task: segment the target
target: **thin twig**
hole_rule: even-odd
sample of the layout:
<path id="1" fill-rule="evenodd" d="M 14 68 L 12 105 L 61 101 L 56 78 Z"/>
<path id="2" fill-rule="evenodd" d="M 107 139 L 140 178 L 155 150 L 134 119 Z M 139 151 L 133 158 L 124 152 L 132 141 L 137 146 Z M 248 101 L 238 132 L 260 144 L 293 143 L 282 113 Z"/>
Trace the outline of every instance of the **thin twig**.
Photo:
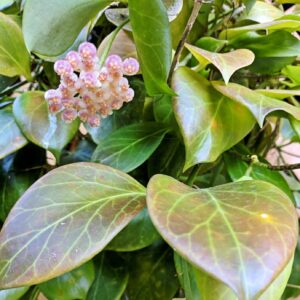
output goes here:
<path id="1" fill-rule="evenodd" d="M 191 31 L 194 24 L 201 8 L 203 1 L 204 0 L 194 0 L 194 6 L 191 14 L 189 19 L 182 36 L 180 41 L 176 49 L 175 53 L 170 70 L 167 82 L 170 86 L 171 85 L 172 77 L 176 67 L 178 63 L 182 52 L 184 48 L 184 45 L 186 41 L 188 36 Z"/>

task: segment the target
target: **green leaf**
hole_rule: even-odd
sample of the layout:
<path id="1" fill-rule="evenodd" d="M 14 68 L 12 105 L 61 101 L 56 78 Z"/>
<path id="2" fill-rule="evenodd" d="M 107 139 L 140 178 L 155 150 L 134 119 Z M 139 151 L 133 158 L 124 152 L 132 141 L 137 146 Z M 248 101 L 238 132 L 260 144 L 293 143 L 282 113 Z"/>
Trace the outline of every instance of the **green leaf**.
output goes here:
<path id="1" fill-rule="evenodd" d="M 17 300 L 21 298 L 29 289 L 29 287 L 19 287 L 21 288 L 16 288 L 4 290 L 0 290 L 0 300 Z"/>
<path id="2" fill-rule="evenodd" d="M 77 120 L 70 124 L 67 124 L 62 121 L 59 115 L 57 116 L 50 115 L 48 111 L 48 106 L 43 93 L 38 91 L 32 92 L 25 92 L 15 100 L 13 107 L 13 112 L 16 120 L 19 126 L 28 140 L 41 147 L 50 150 L 58 158 L 61 151 L 71 140 L 77 132 L 79 125 L 79 121 Z"/>
<path id="3" fill-rule="evenodd" d="M 11 85 L 15 83 L 17 81 L 18 77 L 9 77 L 1 75 L 0 76 L 0 92 L 4 91 L 7 88 Z"/>
<path id="4" fill-rule="evenodd" d="M 150 123 L 140 123 L 124 127 L 116 131 L 100 142 L 93 155 L 92 159 L 93 161 L 108 165 L 126 172 L 130 172 L 145 162 L 156 149 L 158 147 L 167 131 L 161 124 L 154 123 L 148 122 Z"/>
<path id="5" fill-rule="evenodd" d="M 193 264 L 230 287 L 240 299 L 251 300 L 260 295 L 282 271 L 291 259 L 298 239 L 298 218 L 292 203 L 285 193 L 269 183 L 254 180 L 237 182 L 206 189 L 193 189 L 165 175 L 156 175 L 151 179 L 147 189 L 147 202 L 150 216 L 155 226 L 166 241 L 182 256 Z"/>
<path id="6" fill-rule="evenodd" d="M 275 58 L 284 57 L 294 57 L 298 55 L 300 51 L 300 41 L 294 36 L 291 33 L 281 30 L 273 32 L 267 35 L 262 35 L 255 32 L 248 32 L 240 35 L 234 40 L 230 41 L 230 45 L 236 48 L 240 48 L 241 47 L 249 49 L 254 53 L 256 57 L 271 57 Z"/>
<path id="7" fill-rule="evenodd" d="M 250 132 L 254 125 L 254 119 L 248 111 L 241 105 L 234 102 L 215 91 L 207 80 L 195 72 L 187 68 L 179 68 L 175 73 L 173 79 L 173 85 L 174 89 L 178 95 L 175 100 L 175 114 L 184 139 L 186 151 L 186 157 L 185 170 L 194 165 L 200 162 L 210 162 L 214 161 L 226 150 L 230 148 L 237 143 Z"/>
<path id="8" fill-rule="evenodd" d="M 27 144 L 27 141 L 25 137 L 24 137 L 16 123 L 12 113 L 10 109 L 2 109 L 4 110 L 0 110 L 0 159 L 1 159 L 13 152 L 14 152 L 23 147 Z"/>
<path id="9" fill-rule="evenodd" d="M 266 23 L 250 25 L 241 27 L 237 27 L 228 29 L 226 29 L 221 32 L 219 37 L 222 39 L 230 39 L 234 38 L 243 33 L 251 31 L 266 30 L 266 31 L 285 30 L 291 32 L 293 32 L 299 30 L 300 26 L 300 20 L 294 19 L 288 19 L 288 16 L 287 19 L 283 19 L 275 20 L 271 22 L 266 22 Z"/>
<path id="10" fill-rule="evenodd" d="M 229 175 L 233 181 L 237 181 L 244 176 L 248 175 L 254 179 L 268 182 L 276 186 L 286 193 L 291 199 L 293 199 L 293 195 L 290 188 L 288 184 L 282 175 L 277 171 L 271 170 L 264 167 L 260 166 L 254 164 L 250 166 L 245 162 L 240 159 L 240 158 L 233 154 L 226 153 L 224 156 L 226 167 L 227 172 L 228 171 Z"/>
<path id="11" fill-rule="evenodd" d="M 150 1 L 146 0 L 129 0 L 129 6 L 130 18 L 138 54 L 147 91 L 150 96 L 161 94 L 173 94 L 173 92 L 166 83 L 171 63 L 172 55 L 172 43 L 169 22 L 166 10 L 161 0 L 154 0 Z"/>
<path id="12" fill-rule="evenodd" d="M 227 97 L 243 105 L 248 108 L 256 119 L 259 124 L 262 128 L 265 117 L 269 114 L 276 111 L 283 111 L 286 113 L 291 115 L 300 121 L 300 109 L 285 102 L 275 99 L 266 96 L 241 85 L 234 83 L 230 83 L 226 85 L 221 82 L 213 82 L 212 84 L 214 88 Z"/>
<path id="13" fill-rule="evenodd" d="M 286 76 L 293 82 L 293 86 L 297 86 L 300 85 L 300 66 L 296 66 L 290 65 L 288 66 L 287 66 L 282 70 L 282 74 Z"/>
<path id="14" fill-rule="evenodd" d="M 88 292 L 92 284 L 95 277 L 95 271 L 94 266 L 92 261 L 90 261 L 77 268 L 70 272 L 64 274 L 56 278 L 50 280 L 39 285 L 38 287 L 48 300 L 66 300 L 81 299 L 85 300 Z"/>
<path id="15" fill-rule="evenodd" d="M 5 75 L 10 77 L 18 75 L 24 75 L 28 80 L 32 79 L 30 71 L 30 56 L 25 46 L 21 29 L 17 23 L 10 17 L 0 12 L 0 70 L 0 74 Z"/>
<path id="16" fill-rule="evenodd" d="M 148 213 L 148 211 L 145 207 L 116 237 L 110 242 L 106 248 L 107 250 L 120 251 L 133 251 L 141 249 L 146 247 L 152 244 L 160 238 L 160 236 L 153 225 Z"/>
<path id="17" fill-rule="evenodd" d="M 179 275 L 179 279 L 181 283 L 184 288 L 187 300 L 239 300 L 229 287 L 205 273 L 200 270 L 195 268 L 181 257 L 175 254 L 175 262 L 177 271 Z M 258 297 L 258 300 L 280 300 L 289 277 L 291 272 L 292 262 L 293 264 L 293 257 L 283 270 L 262 295 Z"/>
<path id="18" fill-rule="evenodd" d="M 145 188 L 129 176 L 121 172 L 106 166 L 90 163 L 75 163 L 55 169 L 37 181 L 21 198 L 14 207 L 4 225 L 0 234 L 0 288 L 6 288 L 39 283 L 60 275 L 81 265 L 102 250 L 141 210 L 145 204 Z"/>
<path id="19" fill-rule="evenodd" d="M 136 252 L 132 252 L 129 258 L 129 281 L 126 290 L 127 297 L 131 300 L 172 300 L 178 288 L 178 280 L 177 278 L 173 260 L 173 251 L 164 244 L 159 243 L 157 244 Z"/>
<path id="20" fill-rule="evenodd" d="M 260 1 L 253 1 L 255 2 L 253 6 L 249 12 L 247 13 L 242 14 L 241 18 L 238 20 L 243 20 L 245 19 L 260 23 L 270 22 L 283 16 L 284 16 L 284 12 L 278 8 L 273 5 L 273 4 Z"/>
<path id="21" fill-rule="evenodd" d="M 128 279 L 128 273 L 124 264 L 120 264 L 120 260 L 116 260 L 116 257 L 106 252 L 102 252 L 97 262 L 98 269 L 96 277 L 91 288 L 88 293 L 87 300 L 117 300 L 121 299 L 121 297 L 127 285 Z"/>
<path id="22" fill-rule="evenodd" d="M 23 17 L 23 29 L 25 41 L 28 49 L 39 55 L 46 56 L 58 56 L 62 54 L 73 44 L 83 28 L 89 21 L 96 17 L 100 10 L 104 9 L 111 1 L 107 0 L 50 0 L 26 0 Z"/>
<path id="23" fill-rule="evenodd" d="M 226 53 L 218 53 L 207 51 L 203 49 L 191 45 L 185 44 L 186 48 L 194 55 L 199 62 L 202 69 L 206 67 L 210 63 L 214 65 L 221 73 L 226 84 L 228 83 L 231 76 L 238 70 L 247 66 L 251 65 L 253 62 L 255 57 L 253 53 L 249 50 L 245 49 L 240 49 L 236 50 Z"/>
<path id="24" fill-rule="evenodd" d="M 280 99 L 280 100 L 293 96 L 300 96 L 300 90 L 292 90 L 274 89 L 257 89 L 255 91 L 266 96 L 273 98 Z"/>

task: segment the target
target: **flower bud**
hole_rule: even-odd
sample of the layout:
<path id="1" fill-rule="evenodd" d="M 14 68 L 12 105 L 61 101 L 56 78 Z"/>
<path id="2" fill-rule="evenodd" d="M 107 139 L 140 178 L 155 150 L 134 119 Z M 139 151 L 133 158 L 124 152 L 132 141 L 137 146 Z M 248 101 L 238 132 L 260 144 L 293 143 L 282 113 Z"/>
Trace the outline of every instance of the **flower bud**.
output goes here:
<path id="1" fill-rule="evenodd" d="M 64 108 L 74 108 L 74 99 L 70 98 L 63 98 L 65 99 L 61 99 L 63 100 L 61 101 Z"/>
<path id="2" fill-rule="evenodd" d="M 133 89 L 131 88 L 129 88 L 127 92 L 125 94 L 125 102 L 129 102 L 133 100 L 135 94 Z"/>
<path id="3" fill-rule="evenodd" d="M 128 91 L 129 87 L 129 83 L 127 79 L 128 78 L 123 77 L 119 82 L 119 86 L 122 92 L 123 91 Z"/>
<path id="4" fill-rule="evenodd" d="M 61 94 L 60 90 L 57 90 L 51 89 L 47 91 L 46 91 L 44 95 L 44 98 L 48 101 L 56 102 L 60 102 L 61 98 L 62 98 L 62 94 Z"/>
<path id="5" fill-rule="evenodd" d="M 69 123 L 70 123 L 76 119 L 77 115 L 77 111 L 73 108 L 68 108 L 66 109 L 62 112 L 62 113 L 61 117 L 64 122 Z"/>
<path id="6" fill-rule="evenodd" d="M 80 77 L 83 83 L 86 88 L 97 88 L 101 87 L 101 84 L 99 80 L 98 79 L 98 73 L 96 72 L 81 72 Z"/>
<path id="7" fill-rule="evenodd" d="M 51 99 L 48 103 L 48 107 L 50 112 L 51 113 L 53 114 L 58 112 L 63 108 L 61 102 L 52 102 Z"/>
<path id="8" fill-rule="evenodd" d="M 68 61 L 64 60 L 59 60 L 55 62 L 54 67 L 55 72 L 60 76 L 68 76 L 72 74 L 73 70 L 72 66 L 71 65 Z"/>
<path id="9" fill-rule="evenodd" d="M 79 117 L 82 122 L 86 122 L 88 118 L 89 114 L 89 112 L 85 109 L 83 109 L 79 111 L 78 114 Z"/>
<path id="10" fill-rule="evenodd" d="M 66 59 L 71 65 L 74 70 L 79 71 L 81 67 L 81 58 L 78 52 L 74 51 L 70 51 L 66 56 Z"/>
<path id="11" fill-rule="evenodd" d="M 139 64 L 137 60 L 133 58 L 128 58 L 124 60 L 123 65 L 123 73 L 126 75 L 134 75 L 138 73 L 139 69 Z"/>
<path id="12" fill-rule="evenodd" d="M 90 115 L 87 120 L 87 124 L 88 122 L 89 126 L 94 127 L 99 127 L 100 125 L 101 120 L 99 116 L 97 115 Z"/>
<path id="13" fill-rule="evenodd" d="M 122 64 L 122 59 L 117 55 L 110 55 L 106 60 L 105 64 L 109 72 L 113 72 L 111 73 L 117 72 L 122 70 L 123 62 Z"/>
<path id="14" fill-rule="evenodd" d="M 68 98 L 72 97 L 74 93 L 72 89 L 67 86 L 63 84 L 60 84 L 59 86 L 59 90 L 61 94 L 62 98 Z"/>
<path id="15" fill-rule="evenodd" d="M 62 76 L 62 78 L 61 82 L 68 87 L 73 88 L 75 88 L 76 83 L 78 79 L 78 76 L 75 74 L 73 73 L 67 76 Z"/>
<path id="16" fill-rule="evenodd" d="M 103 67 L 100 71 L 98 78 L 101 82 L 103 82 L 107 80 L 109 75 L 108 71 L 106 67 Z"/>
<path id="17" fill-rule="evenodd" d="M 96 48 L 93 44 L 88 42 L 83 42 L 79 47 L 79 53 L 81 56 L 83 60 L 91 60 L 96 57 L 97 53 L 97 49 Z"/>

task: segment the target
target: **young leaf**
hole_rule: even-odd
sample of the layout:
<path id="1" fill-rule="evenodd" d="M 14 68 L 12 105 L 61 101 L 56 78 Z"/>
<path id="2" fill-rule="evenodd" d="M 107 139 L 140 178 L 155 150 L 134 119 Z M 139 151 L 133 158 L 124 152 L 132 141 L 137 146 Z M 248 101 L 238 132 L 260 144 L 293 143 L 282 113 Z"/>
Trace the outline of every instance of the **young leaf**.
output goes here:
<path id="1" fill-rule="evenodd" d="M 30 56 L 25 46 L 21 29 L 17 23 L 10 17 L 0 12 L 0 70 L 0 74 L 12 77 L 18 75 L 24 75 L 28 80 L 32 79 L 30 71 Z"/>
<path id="2" fill-rule="evenodd" d="M 253 53 L 249 50 L 245 49 L 241 49 L 235 50 L 231 52 L 225 53 L 218 53 L 210 52 L 200 48 L 187 44 L 186 43 L 186 48 L 194 55 L 199 62 L 202 68 L 204 68 L 210 63 L 214 65 L 221 73 L 226 84 L 228 83 L 230 78 L 236 71 L 253 63 L 255 57 Z"/>
<path id="3" fill-rule="evenodd" d="M 145 204 L 145 188 L 128 175 L 106 166 L 90 163 L 75 163 L 55 169 L 40 179 L 24 194 L 13 208 L 0 233 L 0 288 L 6 288 L 39 283 L 51 279 L 75 268 L 87 261 L 103 249 L 141 210 Z"/>
<path id="4" fill-rule="evenodd" d="M 195 72 L 187 68 L 179 68 L 175 73 L 173 80 L 173 85 L 174 89 L 178 95 L 175 99 L 175 114 L 184 139 L 186 151 L 186 157 L 185 170 L 194 165 L 200 162 L 211 162 L 216 160 L 221 153 L 230 148 L 237 143 L 250 132 L 255 123 L 254 119 L 244 106 L 234 102 L 215 91 L 207 80 Z"/>
<path id="5" fill-rule="evenodd" d="M 27 144 L 27 140 L 26 139 L 21 132 L 18 126 L 17 125 L 13 115 L 10 109 L 2 109 L 4 110 L 0 110 L 0 159 L 1 159 L 13 152 L 14 152 L 23 147 Z"/>
<path id="6" fill-rule="evenodd" d="M 265 117 L 272 112 L 277 111 L 283 111 L 288 114 L 292 115 L 296 119 L 300 120 L 300 109 L 285 102 L 265 96 L 250 89 L 241 85 L 234 83 L 230 83 L 226 85 L 221 82 L 213 82 L 212 84 L 215 89 L 227 97 L 243 105 L 248 108 L 256 119 L 259 124 L 262 128 Z"/>
<path id="7" fill-rule="evenodd" d="M 160 236 L 153 225 L 148 213 L 148 211 L 145 207 L 116 237 L 110 242 L 106 248 L 107 250 L 120 251 L 135 251 L 146 247 L 152 244 L 156 241 L 159 240 Z"/>
<path id="8" fill-rule="evenodd" d="M 148 122 L 150 123 L 140 123 L 124 127 L 116 131 L 100 142 L 93 155 L 92 159 L 93 161 L 108 165 L 126 172 L 130 172 L 145 162 L 158 147 L 167 131 L 167 129 L 160 124 Z"/>
<path id="9" fill-rule="evenodd" d="M 129 0 L 129 5 L 130 19 L 133 31 L 133 34 L 137 49 L 138 54 L 147 91 L 150 96 L 161 94 L 173 94 L 173 93 L 166 83 L 171 63 L 172 55 L 172 43 L 169 22 L 166 10 L 161 0 L 154 0 L 150 1 L 146 0 Z"/>
<path id="10" fill-rule="evenodd" d="M 96 261 L 98 269 L 97 272 L 96 277 L 86 299 L 89 300 L 117 300 L 121 299 L 121 297 L 127 285 L 128 281 L 128 273 L 124 264 L 121 264 L 119 258 L 106 252 L 103 252 Z"/>
<path id="11" fill-rule="evenodd" d="M 50 0 L 27 0 L 25 4 L 23 18 L 23 29 L 25 41 L 28 49 L 39 55 L 46 56 L 57 56 L 65 52 L 74 42 L 85 25 L 98 14 L 99 11 L 107 6 L 112 1 L 106 0 Z"/>
<path id="12" fill-rule="evenodd" d="M 62 149 L 67 145 L 77 132 L 79 126 L 79 122 L 75 121 L 71 124 L 66 124 L 61 120 L 59 115 L 55 116 L 49 115 L 47 102 L 44 98 L 43 92 L 36 91 L 32 92 L 25 92 L 15 100 L 13 107 L 13 112 L 16 120 L 19 126 L 28 140 L 41 147 L 49 150 L 58 157 Z"/>
<path id="13" fill-rule="evenodd" d="M 94 266 L 92 261 L 88 261 L 88 262 L 70 272 L 64 274 L 60 276 L 38 285 L 38 287 L 45 296 L 50 300 L 65 300 L 82 299 L 86 299 L 87 294 L 92 284 L 95 277 L 95 271 Z"/>
<path id="14" fill-rule="evenodd" d="M 217 280 L 210 276 L 206 273 L 194 267 L 181 257 L 175 253 L 175 263 L 180 282 L 184 288 L 187 300 L 196 300 L 200 299 L 207 300 L 238 300 L 238 299 L 231 289 L 223 283 Z M 280 300 L 286 285 L 291 272 L 292 262 L 293 264 L 293 257 L 283 270 L 262 295 L 258 297 L 258 300 Z"/>
<path id="15" fill-rule="evenodd" d="M 202 190 L 189 187 L 168 176 L 162 175 L 156 175 L 151 179 L 147 189 L 147 202 L 150 215 L 155 226 L 166 241 L 183 257 L 193 264 L 230 287 L 240 299 L 254 299 L 264 291 L 281 272 L 292 258 L 298 237 L 298 219 L 295 209 L 286 194 L 274 186 L 266 182 L 250 180 L 237 182 Z"/>

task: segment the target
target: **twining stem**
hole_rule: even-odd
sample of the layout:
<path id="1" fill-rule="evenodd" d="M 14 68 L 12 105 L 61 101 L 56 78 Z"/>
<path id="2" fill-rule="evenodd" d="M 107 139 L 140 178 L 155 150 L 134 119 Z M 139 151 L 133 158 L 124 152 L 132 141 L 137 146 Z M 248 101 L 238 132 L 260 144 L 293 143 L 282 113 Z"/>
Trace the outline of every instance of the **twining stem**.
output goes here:
<path id="1" fill-rule="evenodd" d="M 112 33 L 109 39 L 108 43 L 103 52 L 100 59 L 99 64 L 101 68 L 103 66 L 106 59 L 109 53 L 113 43 L 117 35 L 122 28 L 128 23 L 129 23 L 129 19 L 127 19 L 116 28 Z"/>
<path id="2" fill-rule="evenodd" d="M 174 57 L 171 66 L 167 82 L 169 86 L 170 84 L 171 86 L 172 77 L 176 67 L 178 63 L 182 52 L 184 48 L 184 45 L 186 41 L 188 36 L 191 31 L 194 24 L 201 8 L 203 1 L 204 0 L 194 0 L 194 6 L 191 14 L 189 19 L 182 36 L 176 49 Z"/>

